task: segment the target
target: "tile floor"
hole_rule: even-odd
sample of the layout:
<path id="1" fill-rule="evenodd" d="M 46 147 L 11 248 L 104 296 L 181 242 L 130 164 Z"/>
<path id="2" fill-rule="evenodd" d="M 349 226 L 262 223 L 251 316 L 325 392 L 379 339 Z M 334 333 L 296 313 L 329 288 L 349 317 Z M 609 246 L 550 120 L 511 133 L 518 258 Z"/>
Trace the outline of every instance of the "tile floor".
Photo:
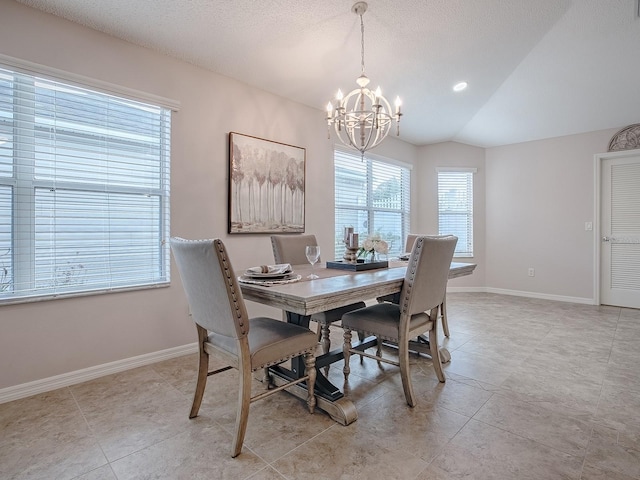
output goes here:
<path id="1" fill-rule="evenodd" d="M 156 479 L 232 479 L 272 480 L 295 479 L 414 479 L 419 480 L 482 479 L 553 479 L 616 480 L 640 479 L 640 310 L 581 305 L 488 294 L 455 293 L 448 296 L 451 338 L 443 342 L 452 353 L 452 362 L 446 365 L 447 383 L 438 383 L 429 359 L 412 357 L 412 378 L 420 400 L 414 409 L 406 407 L 397 368 L 365 359 L 362 365 L 354 357 L 348 393 L 357 406 L 359 419 L 345 428 L 321 412 L 309 416 L 303 402 L 283 392 L 252 405 L 243 453 L 236 460 L 229 456 L 236 401 L 236 373 L 232 370 L 210 378 L 199 418 L 188 420 L 197 356 L 191 355 L 0 405 L 0 479 L 72 479 L 95 480 Z M 331 380 L 342 386 L 341 363 L 331 367 Z M 334 326 L 332 333 L 334 347 L 341 344 L 341 330 Z"/>

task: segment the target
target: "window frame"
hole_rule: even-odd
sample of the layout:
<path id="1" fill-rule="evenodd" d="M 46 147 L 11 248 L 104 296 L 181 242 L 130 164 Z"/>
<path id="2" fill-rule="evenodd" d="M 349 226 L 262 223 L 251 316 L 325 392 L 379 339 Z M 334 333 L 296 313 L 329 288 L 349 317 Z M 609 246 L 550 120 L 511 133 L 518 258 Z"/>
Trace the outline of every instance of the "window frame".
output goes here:
<path id="1" fill-rule="evenodd" d="M 345 248 L 343 240 L 345 226 L 354 226 L 354 233 L 359 233 L 359 243 L 362 244 L 367 237 L 376 233 L 375 213 L 381 213 L 400 214 L 400 236 L 397 242 L 390 242 L 390 254 L 403 254 L 406 237 L 410 232 L 411 216 L 411 201 L 412 165 L 396 160 L 369 153 L 362 156 L 359 152 L 335 146 L 333 155 L 334 161 L 334 253 L 337 259 L 342 258 Z M 339 156 L 348 157 L 351 162 L 366 162 L 366 205 L 354 203 L 339 203 L 338 186 L 339 179 L 337 175 Z M 392 169 L 396 168 L 400 169 L 401 181 L 401 204 L 400 208 L 386 208 L 373 205 L 374 197 L 374 164 Z M 367 220 L 367 231 L 359 229 L 357 225 L 345 225 L 339 224 L 339 210 L 366 211 Z"/>
<path id="2" fill-rule="evenodd" d="M 7 176 L 0 176 L 0 188 L 11 188 L 10 249 L 11 287 L 0 289 L 0 305 L 134 290 L 162 287 L 170 285 L 170 253 L 168 242 L 170 231 L 170 159 L 171 113 L 179 110 L 179 103 L 168 99 L 10 57 L 0 54 L 0 68 L 12 72 L 11 91 L 6 98 L 14 98 L 14 109 L 10 117 L 5 117 L 4 124 L 10 123 L 13 132 L 11 136 L 12 147 L 8 157 L 12 172 Z M 40 80 L 87 91 L 103 102 L 107 95 L 115 101 L 131 102 L 152 107 L 158 112 L 160 124 L 157 137 L 153 137 L 158 145 L 158 156 L 149 167 L 150 181 L 157 182 L 157 188 L 128 185 L 118 185 L 105 180 L 101 182 L 82 177 L 67 182 L 54 178 L 36 178 L 34 153 L 24 156 L 15 152 L 21 148 L 34 148 L 38 139 L 38 124 L 35 120 L 38 111 L 31 112 L 31 121 L 25 116 L 26 122 L 32 129 L 33 140 L 17 134 L 16 122 L 19 122 L 20 108 L 15 105 L 21 103 L 18 74 L 32 80 L 33 89 Z M 35 248 L 37 244 L 36 231 L 37 226 L 36 205 L 38 194 L 43 192 L 71 192 L 89 196 L 101 194 L 105 196 L 114 195 L 143 197 L 151 199 L 152 211 L 157 211 L 157 216 L 149 217 L 152 231 L 158 232 L 160 243 L 155 254 L 149 253 L 158 260 L 151 266 L 151 271 L 158 269 L 151 282 L 132 278 L 122 283 L 112 282 L 112 276 L 102 276 L 102 284 L 98 286 L 78 284 L 71 287 L 54 285 L 49 288 L 39 289 L 34 271 L 36 265 Z M 71 129 L 69 135 L 78 145 L 82 145 L 82 130 Z M 136 141 L 130 138 L 119 141 L 132 148 Z M 28 285 L 25 289 L 11 291 L 14 286 L 23 283 Z M 53 136 L 52 145 L 58 145 L 58 138 Z M 55 246 L 48 246 L 52 251 L 56 251 Z M 77 122 L 87 128 L 85 122 Z M 17 266 L 18 260 L 24 267 Z M 56 256 L 62 255 L 58 249 Z M 143 200 L 143 205 L 150 202 Z"/>
<path id="3" fill-rule="evenodd" d="M 452 234 L 458 236 L 458 242 L 454 253 L 454 257 L 465 258 L 474 258 L 474 178 L 478 168 L 456 167 L 436 167 L 437 176 L 436 178 L 437 190 L 437 209 L 438 231 L 440 235 Z M 466 189 L 463 194 L 466 200 L 466 204 L 463 208 L 453 209 L 443 214 L 441 210 L 443 204 L 441 188 L 441 175 L 452 174 L 446 181 L 450 183 L 454 181 L 453 176 L 464 176 L 464 183 L 466 183 Z M 455 216 L 459 216 L 464 218 L 464 232 L 458 229 L 451 230 L 449 229 L 445 230 L 442 224 L 442 215 Z"/>

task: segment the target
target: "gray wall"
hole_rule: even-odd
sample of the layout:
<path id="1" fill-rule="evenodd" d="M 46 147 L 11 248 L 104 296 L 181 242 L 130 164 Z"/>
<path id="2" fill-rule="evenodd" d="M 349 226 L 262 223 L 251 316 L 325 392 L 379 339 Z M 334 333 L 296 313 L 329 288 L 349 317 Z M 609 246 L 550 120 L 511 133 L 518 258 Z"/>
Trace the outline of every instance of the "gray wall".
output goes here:
<path id="1" fill-rule="evenodd" d="M 327 139 L 323 112 L 280 98 L 230 79 L 7 0 L 0 0 L 0 53 L 179 101 L 182 109 L 173 116 L 171 199 L 171 234 L 190 238 L 219 237 L 224 239 L 237 270 L 272 258 L 269 236 L 227 236 L 227 135 L 231 130 L 306 148 L 306 231 L 317 235 L 324 252 L 333 248 L 333 143 Z M 412 231 L 430 233 L 436 229 L 435 167 L 449 165 L 479 168 L 475 178 L 475 232 L 477 272 L 472 276 L 450 282 L 453 288 L 540 293 L 580 299 L 593 298 L 593 237 L 584 231 L 584 221 L 593 220 L 593 154 L 604 151 L 614 130 L 486 150 L 450 142 L 418 148 L 390 137 L 374 153 L 414 165 L 412 205 Z M 196 340 L 177 271 L 173 267 L 171 287 L 158 289 L 6 306 L 0 306 L 0 390 L 54 376 L 188 344 Z M 274 310 L 249 303 L 250 314 L 280 314 Z M 526 268 L 536 267 L 536 278 L 526 277 Z"/>

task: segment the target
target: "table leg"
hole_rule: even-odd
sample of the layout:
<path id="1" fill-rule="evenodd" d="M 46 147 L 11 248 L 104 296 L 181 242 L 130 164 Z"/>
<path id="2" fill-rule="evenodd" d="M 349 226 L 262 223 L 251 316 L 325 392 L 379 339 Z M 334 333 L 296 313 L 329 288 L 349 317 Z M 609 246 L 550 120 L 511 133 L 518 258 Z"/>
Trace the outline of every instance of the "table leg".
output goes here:
<path id="1" fill-rule="evenodd" d="M 342 349 L 320 355 L 316 359 L 316 366 L 317 372 L 315 388 L 317 407 L 329 414 L 336 421 L 344 425 L 348 425 L 357 419 L 357 413 L 354 403 L 346 399 L 340 389 L 330 382 L 320 369 L 342 359 Z M 305 371 L 304 360 L 302 356 L 291 359 L 291 370 L 280 366 L 269 367 L 274 384 L 279 386 L 287 382 L 304 376 Z M 310 316 L 301 315 L 286 311 L 287 322 L 309 328 Z M 307 382 L 285 389 L 292 394 L 303 399 L 307 399 Z"/>

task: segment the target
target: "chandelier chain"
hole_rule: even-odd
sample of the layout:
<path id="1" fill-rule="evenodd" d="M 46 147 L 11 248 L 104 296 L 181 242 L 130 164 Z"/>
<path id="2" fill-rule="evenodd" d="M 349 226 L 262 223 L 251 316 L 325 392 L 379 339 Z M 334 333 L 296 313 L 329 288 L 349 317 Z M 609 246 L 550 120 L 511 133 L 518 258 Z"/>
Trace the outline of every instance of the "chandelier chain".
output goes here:
<path id="1" fill-rule="evenodd" d="M 363 16 L 364 15 L 360 14 L 361 32 L 361 74 L 364 75 L 365 73 L 365 62 L 364 64 L 365 52 L 364 31 L 364 27 Z"/>

